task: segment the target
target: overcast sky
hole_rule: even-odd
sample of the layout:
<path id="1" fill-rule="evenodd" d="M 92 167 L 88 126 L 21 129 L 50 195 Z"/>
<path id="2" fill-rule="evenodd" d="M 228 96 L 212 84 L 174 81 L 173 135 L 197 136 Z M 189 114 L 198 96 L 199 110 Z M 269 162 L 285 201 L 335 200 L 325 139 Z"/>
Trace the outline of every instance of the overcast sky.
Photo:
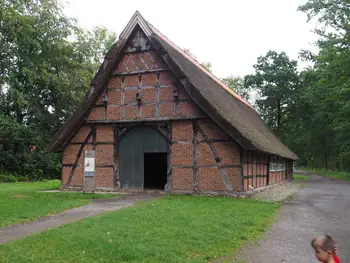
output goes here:
<path id="1" fill-rule="evenodd" d="M 211 61 L 213 73 L 219 77 L 225 77 L 230 75 L 243 76 L 253 72 L 253 66 L 258 56 L 266 54 L 267 50 L 285 51 L 291 58 L 296 59 L 300 50 L 305 49 L 314 50 L 313 44 L 317 38 L 311 31 L 315 25 L 306 23 L 306 15 L 296 10 L 299 5 L 305 2 L 305 0 L 230 0 L 203 1 L 179 0 L 174 1 L 142 0 L 125 1 L 111 0 L 63 0 L 66 7 L 64 12 L 69 16 L 77 18 L 81 26 L 87 29 L 100 25 L 105 26 L 119 35 L 136 10 L 140 11 L 144 18 L 180 47 L 190 49 L 200 62 Z"/>

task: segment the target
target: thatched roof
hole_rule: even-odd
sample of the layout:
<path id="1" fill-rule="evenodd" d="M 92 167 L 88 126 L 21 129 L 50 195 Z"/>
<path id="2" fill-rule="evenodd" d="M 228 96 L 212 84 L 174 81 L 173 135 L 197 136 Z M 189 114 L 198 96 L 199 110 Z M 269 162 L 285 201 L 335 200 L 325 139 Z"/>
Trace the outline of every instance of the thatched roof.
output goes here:
<path id="1" fill-rule="evenodd" d="M 84 121 L 90 108 L 101 94 L 108 80 L 110 75 L 117 64 L 121 56 L 119 55 L 124 45 L 135 27 L 140 26 L 169 67 L 184 86 L 187 91 L 198 106 L 219 126 L 245 149 L 257 150 L 294 160 L 299 158 L 279 140 L 267 126 L 251 105 L 230 89 L 216 77 L 205 69 L 195 60 L 163 35 L 142 17 L 139 12 L 136 12 L 120 36 L 117 42 L 106 55 L 105 60 L 93 80 L 90 88 L 83 101 L 71 118 L 67 121 L 56 135 L 52 142 L 50 150 L 62 150 L 67 142 Z"/>

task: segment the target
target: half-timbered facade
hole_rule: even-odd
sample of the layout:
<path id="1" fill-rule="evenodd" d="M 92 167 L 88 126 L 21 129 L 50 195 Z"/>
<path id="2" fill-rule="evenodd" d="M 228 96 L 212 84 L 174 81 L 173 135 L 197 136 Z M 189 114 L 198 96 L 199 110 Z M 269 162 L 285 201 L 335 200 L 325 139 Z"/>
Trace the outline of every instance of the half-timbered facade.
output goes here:
<path id="1" fill-rule="evenodd" d="M 163 189 L 169 192 L 188 192 L 192 193 L 207 192 L 240 192 L 280 182 L 291 177 L 293 160 L 297 158 L 268 128 L 251 106 L 164 36 L 136 12 L 120 36 L 117 42 L 106 55 L 105 60 L 92 82 L 88 92 L 74 114 L 63 126 L 52 141 L 51 150 L 63 152 L 62 171 L 62 187 L 82 188 L 84 169 L 83 162 L 84 153 L 93 150 L 95 154 L 96 187 L 102 189 Z"/>

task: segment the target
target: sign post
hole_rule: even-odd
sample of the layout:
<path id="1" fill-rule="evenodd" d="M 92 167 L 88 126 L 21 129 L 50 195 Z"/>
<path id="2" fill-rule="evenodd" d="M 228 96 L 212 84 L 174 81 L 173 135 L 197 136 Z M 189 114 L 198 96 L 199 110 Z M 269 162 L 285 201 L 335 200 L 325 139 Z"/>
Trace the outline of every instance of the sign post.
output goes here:
<path id="1" fill-rule="evenodd" d="M 83 192 L 90 192 L 94 193 L 96 185 L 95 180 L 95 151 L 93 150 L 88 151 L 86 150 L 84 154 L 84 169 L 83 188 Z"/>

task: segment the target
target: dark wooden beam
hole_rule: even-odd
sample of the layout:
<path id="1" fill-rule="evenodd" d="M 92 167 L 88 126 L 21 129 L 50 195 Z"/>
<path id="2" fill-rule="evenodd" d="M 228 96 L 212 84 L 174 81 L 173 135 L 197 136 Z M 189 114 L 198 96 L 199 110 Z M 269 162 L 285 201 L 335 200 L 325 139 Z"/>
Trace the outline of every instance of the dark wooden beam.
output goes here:
<path id="1" fill-rule="evenodd" d="M 240 149 L 240 182 L 241 180 L 240 191 L 243 192 L 244 190 L 244 163 L 245 149 L 241 147 L 239 147 Z"/>
<path id="2" fill-rule="evenodd" d="M 284 159 L 285 169 L 285 179 L 288 180 L 288 164 L 287 159 Z"/>
<path id="3" fill-rule="evenodd" d="M 107 98 L 107 101 L 103 101 L 102 105 L 103 104 L 104 105 L 105 115 L 105 119 L 107 119 L 107 114 L 108 98 L 108 81 L 105 85 L 104 91 L 105 89 L 104 93 L 101 94 L 101 96 L 104 94 L 106 94 Z"/>
<path id="4" fill-rule="evenodd" d="M 194 120 L 203 119 L 204 117 L 205 116 L 202 116 L 198 117 L 178 117 L 172 118 L 166 117 L 154 118 L 138 120 L 89 120 L 85 122 L 88 124 L 93 124 L 91 123 L 102 124 L 113 124 L 118 123 L 122 124 L 131 123 L 145 123 L 152 122 L 167 121 L 174 120 L 172 121 L 179 120 Z"/>
<path id="5" fill-rule="evenodd" d="M 172 138 L 169 138 L 169 130 L 168 126 L 166 129 L 164 129 L 160 126 L 159 125 L 156 127 L 153 128 L 156 129 L 159 133 L 163 134 L 162 135 L 165 139 L 170 146 L 173 142 L 170 139 Z"/>
<path id="6" fill-rule="evenodd" d="M 267 177 L 266 181 L 266 185 L 269 185 L 270 183 L 270 167 L 271 157 L 269 154 L 267 157 L 267 172 L 266 179 Z"/>
<path id="7" fill-rule="evenodd" d="M 255 175 L 259 174 L 258 173 L 258 167 L 257 163 L 258 157 L 258 152 L 255 152 Z M 258 186 L 258 180 L 256 176 L 255 181 L 255 188 L 259 187 Z"/>
<path id="8" fill-rule="evenodd" d="M 73 167 L 74 166 L 73 162 L 72 164 L 62 164 L 62 167 Z M 79 164 L 76 165 L 79 166 Z"/>
<path id="9" fill-rule="evenodd" d="M 173 168 L 184 168 L 193 169 L 194 166 L 192 165 L 172 165 Z M 216 167 L 215 165 L 214 167 Z"/>
<path id="10" fill-rule="evenodd" d="M 120 76 L 133 75 L 144 74 L 160 72 L 170 71 L 170 69 L 168 68 L 164 68 L 162 69 L 146 70 L 133 71 L 129 72 L 121 72 L 115 73 L 111 76 Z"/>
<path id="11" fill-rule="evenodd" d="M 194 120 L 193 122 L 192 120 L 193 136 L 192 140 L 193 144 L 193 182 L 194 192 L 199 192 L 199 184 L 198 167 L 198 158 L 197 139 L 198 128 Z"/>
<path id="12" fill-rule="evenodd" d="M 95 142 L 96 147 L 98 145 L 110 145 L 114 143 L 112 142 Z M 72 142 L 68 144 L 75 145 L 79 145 L 83 143 L 84 142 Z M 86 143 L 86 145 L 92 145 L 95 143 L 91 142 L 87 142 L 89 143 Z"/>
<path id="13" fill-rule="evenodd" d="M 140 49 L 136 49 L 135 47 L 135 50 L 125 49 L 123 51 L 124 54 L 128 54 L 139 53 L 141 51 L 152 51 L 152 50 L 156 51 L 156 49 L 152 47 L 146 49 L 142 48 L 140 51 Z"/>
<path id="14" fill-rule="evenodd" d="M 114 178 L 113 179 L 114 185 L 116 188 L 120 188 L 121 187 L 120 182 L 119 162 L 119 154 L 120 136 L 120 127 L 116 125 L 113 126 L 114 148 L 114 170 L 113 174 Z"/>
<path id="15" fill-rule="evenodd" d="M 96 167 L 99 168 L 114 168 L 114 165 L 112 164 L 97 164 Z"/>
<path id="16" fill-rule="evenodd" d="M 96 134 L 97 136 L 96 129 L 96 125 L 94 124 L 91 125 L 92 135 L 92 146 L 93 150 L 96 150 Z"/>
<path id="17" fill-rule="evenodd" d="M 160 88 L 159 77 L 159 73 L 157 70 L 156 90 L 156 118 L 159 118 L 160 116 Z"/>
<path id="18" fill-rule="evenodd" d="M 172 173 L 173 169 L 172 162 L 172 144 L 170 143 L 168 145 L 167 168 L 167 182 L 165 187 L 165 191 L 169 193 L 172 189 Z M 167 138 L 168 142 L 170 142 L 172 141 L 172 126 L 170 120 L 167 124 Z"/>
<path id="19" fill-rule="evenodd" d="M 173 144 L 193 144 L 193 140 L 189 141 L 182 141 L 178 140 L 176 141 L 172 141 Z"/>
<path id="20" fill-rule="evenodd" d="M 253 179 L 254 177 L 259 178 L 265 178 L 265 175 L 251 175 L 243 177 L 246 179 Z"/>
<path id="21" fill-rule="evenodd" d="M 71 184 L 72 178 L 74 174 L 75 168 L 76 168 L 79 161 L 79 160 L 84 148 L 91 137 L 93 132 L 91 129 L 89 133 L 87 136 L 84 141 L 81 145 L 80 147 L 74 163 L 70 172 L 69 176 L 67 180 L 66 186 L 69 186 Z"/>
<path id="22" fill-rule="evenodd" d="M 234 144 L 235 143 L 231 140 L 219 139 L 208 139 L 208 142 L 213 143 L 230 143 Z M 204 143 L 207 141 L 203 140 L 199 140 L 198 143 Z"/>
<path id="23" fill-rule="evenodd" d="M 258 162 L 256 163 L 259 164 L 266 165 L 266 162 L 260 162 L 262 163 Z M 249 164 L 249 161 L 245 160 L 244 163 L 245 164 Z"/>
<path id="24" fill-rule="evenodd" d="M 137 102 L 137 117 L 138 119 L 142 119 L 141 107 L 142 95 L 142 82 L 141 84 L 142 79 L 142 75 L 140 72 L 138 75 L 138 87 L 136 96 Z M 138 97 L 139 93 L 141 97 L 139 99 Z"/>
<path id="25" fill-rule="evenodd" d="M 214 157 L 218 168 L 223 179 L 223 181 L 225 185 L 228 192 L 232 192 L 233 190 L 232 186 L 229 181 L 226 173 L 221 164 L 221 159 L 218 154 L 216 150 L 213 145 L 213 143 L 209 142 L 209 141 L 208 137 L 204 131 L 196 121 L 192 122 L 195 124 L 196 128 L 198 131 L 202 136 L 209 146 Z"/>
<path id="26" fill-rule="evenodd" d="M 94 108 L 104 107 L 107 105 L 104 103 L 102 104 L 100 103 L 97 104 L 96 105 L 95 103 Z"/>
<path id="27" fill-rule="evenodd" d="M 260 159 L 259 170 L 259 174 L 264 174 L 263 171 L 263 164 L 262 166 L 263 161 L 263 157 L 264 153 L 260 152 Z M 263 185 L 263 181 L 262 179 L 261 185 Z"/>
<path id="28" fill-rule="evenodd" d="M 124 88 L 125 84 L 125 78 L 126 77 L 122 76 L 121 83 L 121 101 L 122 105 L 120 107 L 120 120 L 122 121 L 124 120 L 124 116 L 125 106 L 124 107 L 125 101 L 125 92 Z"/>
<path id="29" fill-rule="evenodd" d="M 249 175 L 253 176 L 253 168 L 254 170 L 253 163 L 253 151 L 250 151 L 250 159 L 251 169 L 251 173 Z M 252 187 L 253 185 L 253 177 L 251 182 L 249 182 L 249 186 L 251 184 Z"/>

